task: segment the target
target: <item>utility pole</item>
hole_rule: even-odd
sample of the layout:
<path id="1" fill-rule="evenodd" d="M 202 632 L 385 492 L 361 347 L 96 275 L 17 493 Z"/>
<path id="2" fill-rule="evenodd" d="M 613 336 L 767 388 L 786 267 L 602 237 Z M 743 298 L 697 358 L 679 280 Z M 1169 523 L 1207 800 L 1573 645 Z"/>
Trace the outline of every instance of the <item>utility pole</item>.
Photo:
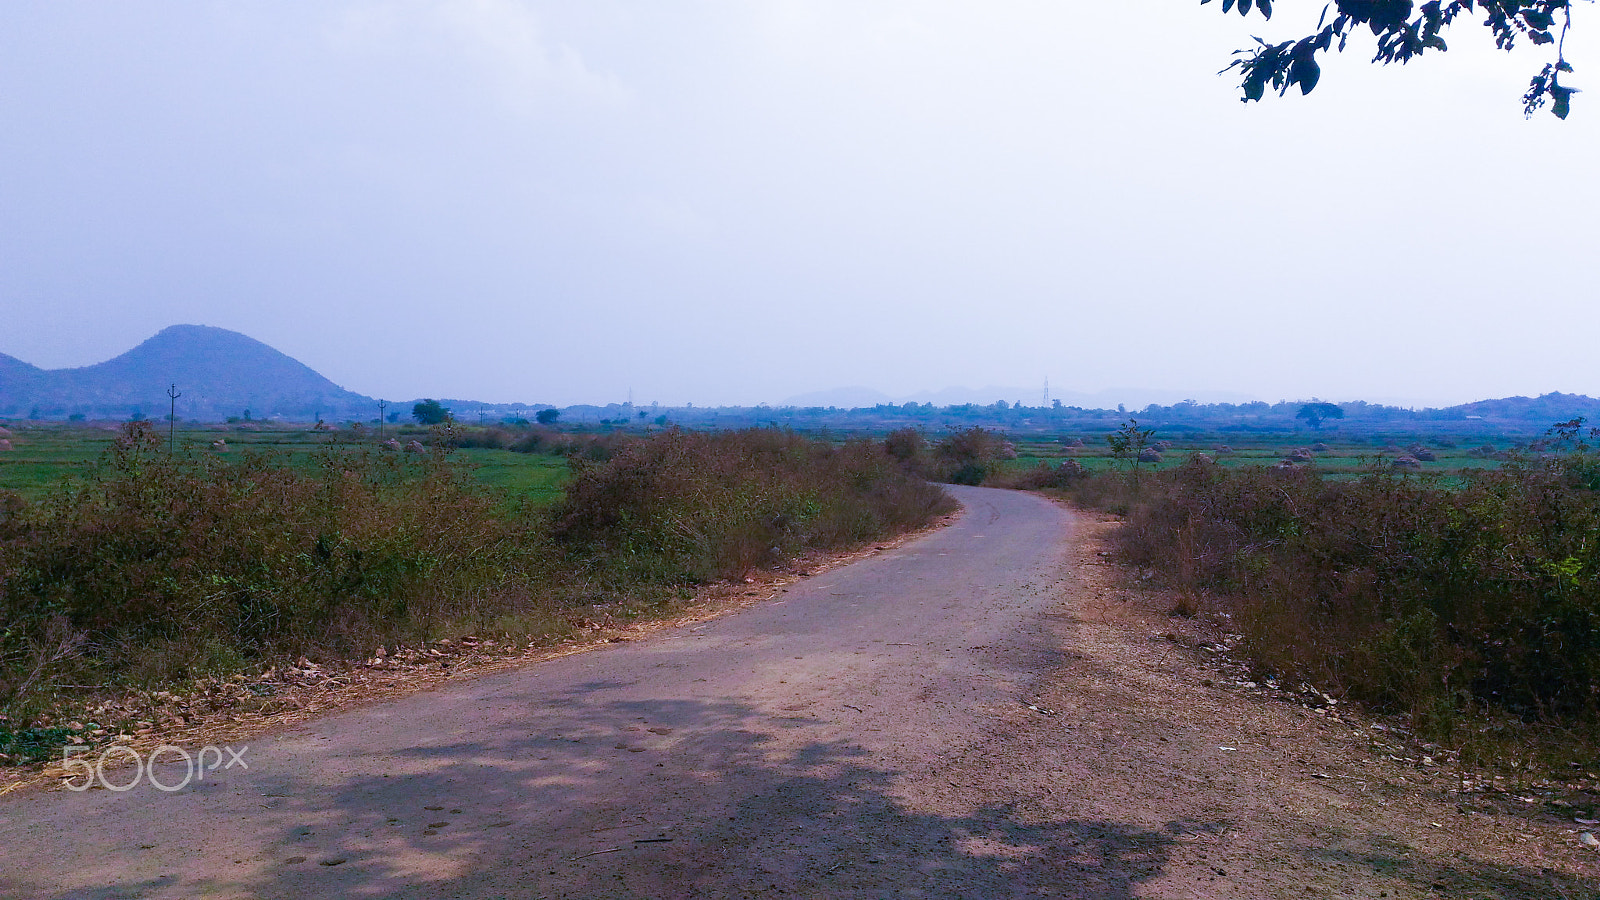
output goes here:
<path id="1" fill-rule="evenodd" d="M 380 440 L 384 438 L 384 428 L 386 409 L 388 404 L 387 400 L 380 399 L 378 404 L 380 412 L 379 420 Z"/>
<path id="2" fill-rule="evenodd" d="M 174 452 L 175 444 L 175 425 L 176 421 L 175 412 L 175 403 L 176 399 L 182 396 L 181 392 L 177 391 L 175 383 L 171 383 L 167 394 L 170 400 L 169 409 L 169 454 Z"/>

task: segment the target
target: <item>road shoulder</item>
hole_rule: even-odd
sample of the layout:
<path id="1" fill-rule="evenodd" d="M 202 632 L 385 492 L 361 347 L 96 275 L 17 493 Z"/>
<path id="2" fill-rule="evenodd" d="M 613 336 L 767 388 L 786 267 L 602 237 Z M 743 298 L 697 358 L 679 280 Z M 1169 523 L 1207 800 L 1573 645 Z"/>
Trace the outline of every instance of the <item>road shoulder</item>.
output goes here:
<path id="1" fill-rule="evenodd" d="M 1110 517 L 1079 511 L 1082 519 L 1056 627 L 1070 662 L 1040 686 L 1036 711 L 1019 712 L 1015 752 L 1050 774 L 1055 794 L 1073 797 L 1063 813 L 1166 830 L 1175 836 L 1164 865 L 1143 883 L 1141 894 L 1178 897 L 1311 896 L 1555 898 L 1596 896 L 1598 855 L 1578 844 L 1579 826 L 1539 811 L 1511 797 L 1492 804 L 1462 786 L 1478 777 L 1434 762 L 1382 723 L 1322 702 L 1299 702 L 1252 679 L 1227 657 L 1228 635 L 1203 620 L 1170 615 L 1179 599 L 1113 562 L 1106 539 L 1117 525 Z"/>

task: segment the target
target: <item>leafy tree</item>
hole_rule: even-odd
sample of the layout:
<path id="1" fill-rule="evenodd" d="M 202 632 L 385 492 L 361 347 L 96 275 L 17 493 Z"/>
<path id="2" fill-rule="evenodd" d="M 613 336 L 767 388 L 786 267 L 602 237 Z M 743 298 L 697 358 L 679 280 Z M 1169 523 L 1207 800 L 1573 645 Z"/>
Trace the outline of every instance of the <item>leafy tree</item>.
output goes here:
<path id="1" fill-rule="evenodd" d="M 1318 401 L 1303 405 L 1296 414 L 1296 419 L 1304 419 L 1313 429 L 1320 429 L 1323 422 L 1329 419 L 1341 419 L 1345 416 L 1343 409 L 1336 404 Z"/>
<path id="2" fill-rule="evenodd" d="M 1373 63 L 1405 63 L 1429 50 L 1443 52 L 1448 49 L 1441 33 L 1461 15 L 1481 10 L 1485 17 L 1481 24 L 1488 28 L 1497 48 L 1509 52 L 1520 38 L 1536 45 L 1553 45 L 1554 56 L 1532 80 L 1523 100 L 1525 114 L 1530 116 L 1549 101 L 1552 113 L 1563 119 L 1569 114 L 1571 95 L 1578 90 L 1560 82 L 1561 76 L 1574 71 L 1564 57 L 1564 41 L 1570 26 L 1571 0 L 1429 0 L 1418 5 L 1411 0 L 1334 0 L 1325 7 L 1317 32 L 1302 39 L 1273 44 L 1256 37 L 1257 47 L 1236 52 L 1236 58 L 1223 72 L 1238 68 L 1244 101 L 1260 101 L 1269 87 L 1282 95 L 1295 85 L 1306 95 L 1317 86 L 1322 71 L 1316 56 L 1335 48 L 1342 52 L 1351 36 L 1365 27 L 1378 39 Z M 1236 8 L 1242 17 L 1254 9 L 1269 20 L 1273 10 L 1272 0 L 1221 0 L 1224 13 Z"/>
<path id="3" fill-rule="evenodd" d="M 436 399 L 426 399 L 414 405 L 412 415 L 415 420 L 421 424 L 430 426 L 442 424 L 451 420 L 451 411 L 440 404 Z"/>
<path id="4" fill-rule="evenodd" d="M 538 423 L 542 425 L 552 425 L 557 422 L 560 416 L 560 410 L 553 408 L 548 408 L 537 412 L 535 418 Z"/>
<path id="5" fill-rule="evenodd" d="M 941 470 L 952 483 L 967 485 L 982 485 L 995 460 L 1000 456 L 1004 441 L 1001 437 L 983 428 L 975 426 L 966 430 L 948 435 L 934 447 L 934 454 Z"/>

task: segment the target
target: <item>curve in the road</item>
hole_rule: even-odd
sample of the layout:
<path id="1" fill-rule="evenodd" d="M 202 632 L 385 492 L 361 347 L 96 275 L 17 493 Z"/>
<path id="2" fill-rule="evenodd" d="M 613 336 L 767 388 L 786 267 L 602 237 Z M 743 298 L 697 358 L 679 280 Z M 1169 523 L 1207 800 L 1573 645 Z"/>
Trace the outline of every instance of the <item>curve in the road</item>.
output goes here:
<path id="1" fill-rule="evenodd" d="M 1068 512 L 1032 494 L 954 487 L 967 511 L 955 524 L 900 547 L 794 585 L 777 599 L 728 617 L 318 720 L 249 748 L 247 771 L 234 769 L 183 790 L 36 794 L 0 801 L 0 894 L 22 897 L 610 897 L 730 896 L 780 891 L 799 896 L 1010 896 L 1056 885 L 1060 870 L 1046 846 L 1121 856 L 1161 836 L 1108 833 L 1106 823 L 1031 820 L 996 797 L 975 799 L 962 791 L 962 772 L 985 763 L 973 753 L 1059 658 L 1048 614 L 1072 522 Z"/>

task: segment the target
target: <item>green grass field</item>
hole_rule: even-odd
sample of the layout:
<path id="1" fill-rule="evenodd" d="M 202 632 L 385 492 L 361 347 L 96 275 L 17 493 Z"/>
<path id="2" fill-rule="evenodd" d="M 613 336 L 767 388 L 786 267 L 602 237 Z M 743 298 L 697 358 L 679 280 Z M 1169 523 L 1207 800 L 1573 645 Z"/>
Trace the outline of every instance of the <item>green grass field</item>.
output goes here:
<path id="1" fill-rule="evenodd" d="M 0 453 L 0 490 L 10 490 L 30 499 L 40 499 L 60 484 L 88 473 L 116 436 L 115 428 L 51 426 L 30 428 L 12 426 L 12 451 Z M 482 449 L 455 450 L 456 458 L 468 463 L 474 475 L 487 486 L 547 504 L 560 498 L 570 473 L 563 457 Z M 212 453 L 212 443 L 222 438 L 227 444 L 226 454 L 240 454 L 252 450 L 282 452 L 294 457 L 328 445 L 333 436 L 305 428 L 229 427 L 186 428 L 180 425 L 173 442 L 179 452 Z M 339 432 L 337 439 L 353 448 L 377 443 L 377 435 L 354 436 Z M 427 440 L 426 434 L 400 434 L 401 440 Z"/>
<path id="2" fill-rule="evenodd" d="M 39 499 L 60 483 L 88 472 L 116 435 L 115 427 L 54 425 L 41 427 L 12 427 L 12 451 L 0 453 L 0 490 L 14 491 L 31 499 Z M 1178 466 L 1194 452 L 1210 454 L 1222 466 L 1274 465 L 1296 447 L 1308 447 L 1321 439 L 1330 449 L 1314 453 L 1316 469 L 1335 477 L 1352 477 L 1366 472 L 1387 444 L 1341 440 L 1335 435 L 1298 434 L 1277 436 L 1245 435 L 1176 436 L 1160 463 L 1140 465 L 1157 470 Z M 229 455 L 258 449 L 303 455 L 336 439 L 352 447 L 376 443 L 378 435 L 320 432 L 304 427 L 275 427 L 263 425 L 180 427 L 173 441 L 180 451 L 210 453 L 213 441 L 225 439 Z M 563 457 L 486 449 L 456 450 L 456 457 L 469 463 L 475 476 L 486 486 L 543 503 L 559 500 L 570 473 Z M 1083 447 L 1066 447 L 1059 441 L 1017 441 L 1018 459 L 1005 464 L 1008 470 L 1075 459 L 1092 470 L 1129 465 L 1113 457 L 1102 436 L 1086 437 Z M 1391 446 L 1427 445 L 1437 458 L 1422 463 L 1422 472 L 1447 476 L 1465 470 L 1499 466 L 1499 461 L 1467 455 L 1467 447 L 1443 447 L 1418 434 L 1394 439 Z M 408 426 L 399 438 L 428 440 L 423 430 Z M 1216 448 L 1225 443 L 1233 452 L 1218 453 Z M 1391 451 L 1382 455 L 1392 458 L 1400 454 Z M 396 436 L 392 426 L 386 436 Z"/>
<path id="3" fill-rule="evenodd" d="M 1336 435 L 1299 435 L 1275 436 L 1241 435 L 1168 438 L 1173 446 L 1162 453 L 1162 462 L 1139 464 L 1145 469 L 1165 469 L 1180 465 L 1194 453 L 1205 453 L 1224 467 L 1273 466 L 1296 448 L 1308 447 L 1320 441 L 1329 449 L 1312 453 L 1316 470 L 1335 476 L 1354 476 L 1369 472 L 1379 456 L 1390 459 L 1407 454 L 1405 449 L 1419 444 L 1428 448 L 1437 458 L 1421 462 L 1421 472 L 1448 476 L 1469 469 L 1499 467 L 1499 460 L 1468 455 L 1469 446 L 1447 447 L 1418 435 L 1381 443 L 1341 441 Z M 1085 438 L 1083 447 L 1067 447 L 1058 442 L 1015 442 L 1018 459 L 1007 464 L 1007 468 L 1028 468 L 1043 462 L 1054 464 L 1072 458 L 1091 470 L 1132 465 L 1130 461 L 1115 459 L 1103 437 Z M 1221 445 L 1231 448 L 1231 452 L 1217 452 Z M 1509 443 L 1496 446 L 1505 450 Z"/>

